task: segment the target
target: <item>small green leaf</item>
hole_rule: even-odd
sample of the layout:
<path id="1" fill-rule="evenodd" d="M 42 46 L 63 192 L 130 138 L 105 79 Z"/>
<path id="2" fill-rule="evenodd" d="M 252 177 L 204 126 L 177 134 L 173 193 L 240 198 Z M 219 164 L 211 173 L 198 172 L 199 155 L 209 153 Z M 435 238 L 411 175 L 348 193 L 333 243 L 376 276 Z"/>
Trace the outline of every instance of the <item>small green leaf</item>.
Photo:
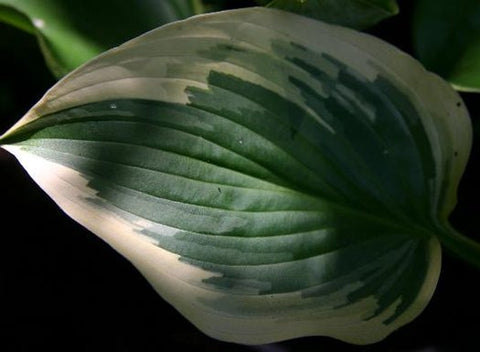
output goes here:
<path id="1" fill-rule="evenodd" d="M 272 0 L 257 0 L 260 4 L 275 8 L 293 12 L 324 21 L 329 23 L 336 24 L 358 29 L 364 29 L 370 27 L 387 18 L 396 15 L 399 11 L 396 0 Z"/>
<path id="2" fill-rule="evenodd" d="M 453 84 L 456 89 L 464 91 L 480 92 L 480 0 L 460 0 L 456 1 L 446 0 L 420 0 L 415 10 L 414 23 L 414 42 L 416 53 L 423 64 L 429 69 L 439 74 Z"/>
<path id="3" fill-rule="evenodd" d="M 74 0 L 70 1 L 56 0 L 0 0 L 0 20 L 37 35 L 40 46 L 50 69 L 57 77 L 61 77 L 95 56 L 134 37 L 163 24 L 191 16 L 201 11 L 200 0 L 167 0 L 163 1 L 151 0 L 140 1 L 130 0 L 117 1 L 113 0 Z"/>
<path id="4" fill-rule="evenodd" d="M 418 62 L 388 44 L 368 35 L 276 9 L 256 8 L 199 16 L 152 31 L 92 60 L 55 85 L 28 114 L 0 138 L 1 145 L 16 156 L 32 177 L 68 215 L 108 242 L 138 268 L 161 295 L 204 332 L 219 339 L 252 345 L 308 335 L 324 335 L 359 344 L 374 343 L 416 317 L 424 309 L 435 289 L 441 267 L 441 242 L 480 265 L 479 246 L 450 229 L 447 219 L 456 202 L 456 190 L 467 161 L 471 143 L 471 128 L 468 114 L 458 94 L 443 80 L 425 70 Z"/>

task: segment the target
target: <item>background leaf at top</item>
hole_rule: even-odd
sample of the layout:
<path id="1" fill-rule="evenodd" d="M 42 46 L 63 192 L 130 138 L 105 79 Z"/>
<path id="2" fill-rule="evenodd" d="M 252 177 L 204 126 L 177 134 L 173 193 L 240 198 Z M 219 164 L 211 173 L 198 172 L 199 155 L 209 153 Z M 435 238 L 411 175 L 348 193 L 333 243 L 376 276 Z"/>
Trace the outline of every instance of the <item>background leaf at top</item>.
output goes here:
<path id="1" fill-rule="evenodd" d="M 382 20 L 397 14 L 399 10 L 396 0 L 293 0 L 257 0 L 260 4 L 280 9 L 297 13 L 324 21 L 329 23 L 336 24 L 358 29 L 364 29 L 374 25 Z"/>
<path id="2" fill-rule="evenodd" d="M 429 69 L 439 74 L 453 84 L 455 88 L 464 91 L 475 91 L 480 92 L 480 0 L 420 0 L 415 10 L 413 23 L 414 45 L 416 53 L 421 62 Z"/>
<path id="3" fill-rule="evenodd" d="M 202 11 L 200 0 L 125 0 L 121 1 L 111 0 L 74 0 L 70 1 L 58 0 L 0 0 L 0 20 L 36 35 L 46 60 L 47 64 L 56 77 L 61 77 L 88 60 L 102 52 L 107 50 L 149 30 L 170 22 L 189 17 Z"/>
<path id="4" fill-rule="evenodd" d="M 456 201 L 456 189 L 468 157 L 471 135 L 468 115 L 459 97 L 447 83 L 395 48 L 371 36 L 274 9 L 257 8 L 205 15 L 155 30 L 95 59 L 58 83 L 21 121 L 1 137 L 2 146 L 15 155 L 39 185 L 73 218 L 105 240 L 126 257 L 148 278 L 157 291 L 197 326 L 210 335 L 224 340 L 255 344 L 313 334 L 327 335 L 354 343 L 373 343 L 415 318 L 427 304 L 435 288 L 440 270 L 440 244 L 460 241 L 447 222 Z"/>

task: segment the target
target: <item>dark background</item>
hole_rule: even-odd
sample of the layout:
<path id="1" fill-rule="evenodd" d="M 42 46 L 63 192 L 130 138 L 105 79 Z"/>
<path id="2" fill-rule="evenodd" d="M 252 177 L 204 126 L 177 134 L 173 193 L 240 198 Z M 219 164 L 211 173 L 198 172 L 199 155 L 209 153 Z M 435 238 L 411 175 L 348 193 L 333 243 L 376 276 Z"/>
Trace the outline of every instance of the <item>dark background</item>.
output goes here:
<path id="1" fill-rule="evenodd" d="M 274 352 L 297 351 L 357 351 L 408 352 L 480 351 L 480 289 L 479 285 L 480 271 L 445 253 L 440 281 L 432 301 L 419 317 L 381 342 L 370 346 L 353 346 L 329 338 L 319 337 L 303 338 L 265 346 L 240 346 L 216 341 L 202 334 L 158 296 L 138 272 L 124 259 L 99 239 L 68 218 L 33 182 L 14 159 L 0 149 L 0 351 L 101 351 L 165 351 L 186 349 L 200 351 L 253 351 Z M 7 26 L 0 24 L 0 132 L 4 131 L 23 115 L 55 82 L 45 65 L 34 37 Z M 459 191 L 459 203 L 450 220 L 456 229 L 480 241 L 478 219 L 480 144 L 475 140 L 471 159 Z M 402 14 L 384 22 L 370 31 L 411 54 L 410 1 L 398 1 L 402 9 Z M 479 132 L 480 94 L 461 94 L 469 108 L 477 137 Z"/>

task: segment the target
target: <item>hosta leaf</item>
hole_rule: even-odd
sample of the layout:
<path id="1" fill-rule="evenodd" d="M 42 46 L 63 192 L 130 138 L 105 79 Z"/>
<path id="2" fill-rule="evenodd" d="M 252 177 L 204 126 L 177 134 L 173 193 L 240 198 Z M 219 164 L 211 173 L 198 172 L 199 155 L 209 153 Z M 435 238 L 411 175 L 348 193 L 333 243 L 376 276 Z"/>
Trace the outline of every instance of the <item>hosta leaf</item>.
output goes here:
<path id="1" fill-rule="evenodd" d="M 441 75 L 453 84 L 458 90 L 480 92 L 480 2 L 476 0 L 461 0 L 457 1 L 441 0 L 420 0 L 417 5 L 414 18 L 414 41 L 416 52 L 421 62 L 429 69 Z"/>
<path id="2" fill-rule="evenodd" d="M 358 29 L 364 29 L 374 25 L 382 20 L 397 14 L 399 10 L 396 0 L 257 0 L 258 3 L 267 6 L 297 13 L 324 21 L 329 23 L 342 25 Z"/>
<path id="3" fill-rule="evenodd" d="M 43 53 L 50 69 L 57 77 L 61 77 L 88 60 L 104 51 L 122 43 L 127 40 L 163 24 L 191 16 L 201 11 L 199 0 L 145 0 L 141 1 L 129 0 L 118 1 L 112 0 L 76 0 L 72 1 L 56 0 L 0 0 L 0 20 L 37 35 Z"/>
<path id="4" fill-rule="evenodd" d="M 458 95 L 441 79 L 423 69 L 415 60 L 374 37 L 279 10 L 252 8 L 196 17 L 152 31 L 95 59 L 58 83 L 30 112 L 0 139 L 3 146 L 15 155 L 33 178 L 69 215 L 113 246 L 140 270 L 159 293 L 205 333 L 223 340 L 255 344 L 308 335 L 325 335 L 358 344 L 375 342 L 417 316 L 428 302 L 436 286 L 440 268 L 440 237 L 455 240 L 446 220 L 454 205 L 456 188 L 467 159 L 471 141 L 471 129 L 467 113 Z"/>

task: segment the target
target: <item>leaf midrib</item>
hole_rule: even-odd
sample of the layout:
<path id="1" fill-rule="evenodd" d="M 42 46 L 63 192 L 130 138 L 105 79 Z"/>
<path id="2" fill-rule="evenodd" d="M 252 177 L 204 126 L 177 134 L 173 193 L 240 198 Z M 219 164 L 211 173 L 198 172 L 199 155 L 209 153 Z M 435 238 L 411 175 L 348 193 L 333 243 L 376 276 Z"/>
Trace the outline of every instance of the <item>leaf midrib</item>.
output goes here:
<path id="1" fill-rule="evenodd" d="M 263 182 L 266 182 L 282 189 L 282 192 L 297 194 L 312 200 L 319 201 L 324 204 L 328 204 L 329 207 L 340 210 L 344 213 L 351 214 L 357 217 L 366 219 L 368 221 L 384 225 L 393 229 L 398 229 L 408 233 L 414 233 L 419 235 L 423 238 L 427 238 L 435 236 L 434 232 L 421 225 L 416 225 L 411 223 L 410 219 L 402 214 L 396 214 L 402 217 L 397 219 L 384 216 L 373 215 L 373 212 L 364 211 L 356 207 L 344 205 L 334 200 L 324 196 L 315 195 L 313 196 L 285 179 L 281 176 L 276 176 L 286 184 L 284 185 L 269 180 L 259 179 Z M 235 172 L 241 172 L 241 171 L 228 168 L 223 165 L 219 165 L 209 162 L 209 163 L 221 168 L 225 168 Z M 253 178 L 258 178 L 249 174 L 244 174 Z M 194 158 L 196 160 L 202 162 L 207 162 L 203 160 Z M 260 167 L 265 168 L 262 164 L 258 164 Z M 23 134 L 17 134 L 18 138 Z M 255 163 L 256 162 L 248 158 L 247 159 Z M 169 152 L 162 149 L 158 149 L 162 151 Z M 193 204 L 192 205 L 201 206 L 203 205 Z M 179 175 L 170 174 L 177 177 Z M 408 222 L 410 226 L 405 226 Z M 162 200 L 167 198 L 158 198 Z M 169 199 L 172 201 L 177 201 L 173 199 Z M 140 145 L 143 147 L 149 147 L 147 146 Z M 83 140 L 79 139 L 79 141 L 87 141 Z M 319 210 L 311 210 L 315 212 Z M 247 211 L 239 211 L 242 212 L 249 212 Z M 70 139 L 64 139 L 68 141 Z M 132 165 L 127 166 L 134 167 Z M 223 184 L 217 184 L 220 186 Z M 120 187 L 124 186 L 118 185 Z"/>
<path id="2" fill-rule="evenodd" d="M 319 201 L 324 204 L 329 208 L 339 209 L 344 215 L 352 214 L 354 217 L 366 219 L 367 221 L 383 225 L 392 229 L 397 229 L 403 233 L 413 234 L 414 233 L 419 235 L 423 238 L 429 238 L 434 235 L 433 232 L 421 226 L 412 224 L 406 227 L 407 217 L 404 222 L 397 220 L 375 215 L 371 212 L 367 212 L 353 207 L 343 205 L 329 199 L 311 195 L 299 189 L 286 188 L 262 179 L 263 182 L 267 182 L 279 188 L 278 190 L 268 190 L 271 192 L 296 194 L 311 200 Z M 237 210 L 208 206 L 204 204 L 199 204 L 176 200 L 158 196 L 144 192 L 107 180 L 100 176 L 95 175 L 95 177 L 106 180 L 117 187 L 126 189 L 130 191 L 142 193 L 156 198 L 195 206 L 202 207 L 235 213 L 271 213 L 282 212 L 286 213 L 293 212 L 322 212 L 322 209 L 298 209 L 258 211 L 250 210 Z M 102 162 L 105 160 L 82 157 L 81 158 L 96 160 Z M 125 164 L 123 165 L 134 168 L 141 168 L 141 167 Z M 63 154 L 79 156 L 74 154 L 60 152 Z M 214 234 L 198 232 L 207 235 L 216 235 Z M 235 237 L 243 237 L 228 234 L 228 236 Z M 253 236 L 248 238 L 263 237 L 265 236 Z M 169 174 L 178 177 L 183 177 L 173 174 Z M 40 146 L 34 148 L 42 149 Z M 222 184 L 211 183 L 222 186 Z M 122 164 L 112 162 L 112 164 Z M 280 234 L 280 236 L 289 234 Z M 157 172 L 157 170 L 151 170 Z M 198 180 L 195 181 L 203 182 Z M 226 185 L 231 187 L 231 185 Z"/>

